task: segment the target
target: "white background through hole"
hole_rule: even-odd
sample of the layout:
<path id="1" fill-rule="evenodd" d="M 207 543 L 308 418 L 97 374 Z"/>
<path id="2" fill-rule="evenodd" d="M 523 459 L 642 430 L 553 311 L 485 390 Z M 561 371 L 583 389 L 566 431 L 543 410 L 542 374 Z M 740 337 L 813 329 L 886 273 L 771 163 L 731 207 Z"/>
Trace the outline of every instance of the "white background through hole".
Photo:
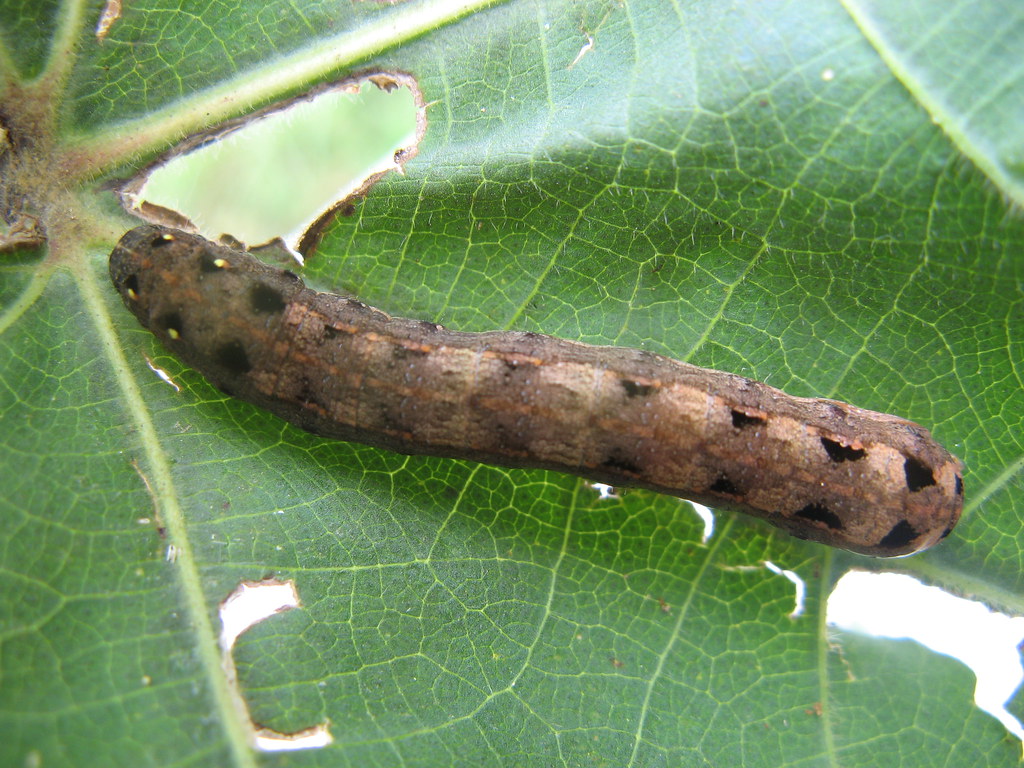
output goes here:
<path id="1" fill-rule="evenodd" d="M 1005 705 L 1024 679 L 1024 668 L 1018 647 L 1024 639 L 1024 617 L 1010 617 L 990 610 L 982 604 L 960 598 L 901 574 L 850 571 L 840 579 L 828 601 L 827 623 L 840 629 L 883 637 L 912 639 L 935 651 L 958 659 L 973 670 L 978 680 L 975 696 L 978 707 L 998 718 L 1012 734 L 1024 741 L 1024 729 L 1019 721 L 1005 709 Z M 221 641 L 224 651 L 229 654 L 237 636 L 255 623 L 299 604 L 292 583 L 267 583 L 263 584 L 243 584 L 221 607 L 223 630 Z M 290 750 L 322 747 L 332 742 L 326 727 L 318 726 L 296 738 L 258 736 L 259 747 L 266 751 Z M 797 585 L 797 606 L 791 616 L 802 614 L 802 585 L 773 563 L 765 563 L 766 567 L 789 578 Z"/>
<path id="2" fill-rule="evenodd" d="M 252 626 L 281 612 L 301 606 L 294 582 L 269 579 L 262 582 L 242 582 L 220 605 L 220 615 L 222 627 L 220 640 L 224 666 L 232 680 L 236 679 L 232 655 L 236 639 Z M 327 723 L 318 723 L 300 732 L 287 734 L 277 732 L 265 727 L 255 727 L 254 739 L 257 748 L 266 752 L 294 751 L 321 748 L 334 742 Z M 244 696 L 239 690 L 238 695 L 244 707 Z"/>
<path id="3" fill-rule="evenodd" d="M 255 120 L 217 140 L 175 158 L 153 171 L 137 196 L 136 205 L 143 200 L 180 213 L 194 223 L 201 234 L 214 241 L 225 233 L 254 248 L 280 237 L 292 251 L 310 225 L 332 207 L 361 187 L 367 178 L 379 172 L 398 168 L 394 153 L 416 144 L 417 106 L 411 89 L 397 86 L 388 92 L 365 80 L 357 94 L 341 89 L 328 91 L 308 101 L 301 101 Z"/>
<path id="4" fill-rule="evenodd" d="M 954 596 L 938 588 L 925 585 L 913 578 L 902 574 L 851 571 L 840 579 L 828 601 L 827 622 L 844 630 L 891 638 L 910 638 L 935 651 L 958 659 L 973 670 L 978 680 L 974 698 L 978 707 L 996 717 L 1016 737 L 1024 740 L 1024 729 L 1019 721 L 1005 709 L 1005 705 L 1020 685 L 1024 675 L 1018 646 L 1024 638 L 1024 617 L 1011 617 L 992 611 L 983 604 Z"/>

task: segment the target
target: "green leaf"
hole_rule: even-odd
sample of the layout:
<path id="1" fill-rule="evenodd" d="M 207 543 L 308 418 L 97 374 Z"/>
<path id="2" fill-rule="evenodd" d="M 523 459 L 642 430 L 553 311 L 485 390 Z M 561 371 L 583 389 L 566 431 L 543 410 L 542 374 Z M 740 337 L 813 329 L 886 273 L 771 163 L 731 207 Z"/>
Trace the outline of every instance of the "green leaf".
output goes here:
<path id="1" fill-rule="evenodd" d="M 913 644 L 825 632 L 825 599 L 846 568 L 898 569 L 1021 614 L 1024 317 L 1019 125 L 1023 88 L 1016 70 L 1024 11 L 1015 5 L 963 19 L 939 2 L 901 3 L 903 17 L 881 5 L 616 2 L 482 2 L 186 4 L 129 3 L 100 41 L 93 4 L 0 0 L 0 116 L 9 141 L 0 158 L 4 218 L 38 222 L 46 243 L 5 254 L 0 269 L 0 480 L 0 765 L 89 765 L 876 765 L 883 753 L 905 765 L 1016 765 L 1021 746 L 972 705 L 969 673 Z M 754 521 L 722 513 L 710 541 L 687 503 L 638 491 L 605 501 L 577 478 L 390 453 L 317 439 L 218 392 L 162 349 L 126 312 L 106 277 L 106 254 L 133 220 L 117 207 L 106 182 L 129 175 L 189 132 L 365 68 L 411 72 L 431 107 L 419 154 L 329 229 L 306 274 L 319 287 L 351 292 L 392 314 L 434 320 L 464 331 L 510 328 L 646 349 L 764 380 L 795 395 L 834 397 L 922 422 L 965 462 L 965 518 L 940 548 L 898 562 L 879 562 L 794 540 Z M 234 652 L 240 694 L 255 722 L 286 733 L 328 721 L 335 743 L 324 749 L 270 757 L 249 749 L 250 724 L 217 647 L 217 607 L 241 580 L 294 579 L 303 605 L 247 631 Z M 761 566 L 769 559 L 810 582 L 806 615 L 791 620 L 792 586 Z M 182 388 L 177 392 L 151 372 L 146 357 Z"/>

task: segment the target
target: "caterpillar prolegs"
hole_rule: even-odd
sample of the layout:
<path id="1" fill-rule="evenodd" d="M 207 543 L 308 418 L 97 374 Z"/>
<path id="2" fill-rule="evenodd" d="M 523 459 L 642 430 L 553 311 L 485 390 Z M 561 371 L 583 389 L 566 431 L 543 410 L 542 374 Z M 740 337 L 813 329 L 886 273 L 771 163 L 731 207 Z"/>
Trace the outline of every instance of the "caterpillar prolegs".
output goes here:
<path id="1" fill-rule="evenodd" d="M 946 536 L 960 517 L 963 495 L 960 462 L 913 422 L 830 400 L 793 397 L 767 385 L 732 374 L 705 369 L 636 349 L 589 345 L 528 332 L 461 333 L 431 323 L 393 317 L 350 298 L 310 290 L 295 274 L 263 264 L 247 253 L 214 244 L 198 236 L 156 226 L 141 226 L 126 233 L 110 255 L 110 276 L 129 310 L 173 353 L 220 388 L 315 434 L 407 453 L 459 458 L 506 466 L 558 470 L 613 485 L 641 487 L 755 515 L 796 536 L 872 556 L 899 556 L 923 550 Z"/>

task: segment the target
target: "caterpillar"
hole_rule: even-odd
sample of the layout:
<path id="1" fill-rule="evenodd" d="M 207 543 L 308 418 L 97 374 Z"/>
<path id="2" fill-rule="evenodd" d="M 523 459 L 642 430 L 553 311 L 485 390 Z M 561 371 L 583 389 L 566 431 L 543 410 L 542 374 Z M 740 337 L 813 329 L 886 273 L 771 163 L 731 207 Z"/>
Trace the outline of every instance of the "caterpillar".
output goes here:
<path id="1" fill-rule="evenodd" d="M 174 354 L 226 393 L 254 404 L 313 434 L 405 453 L 456 458 L 512 467 L 557 470 L 615 486 L 636 486 L 754 515 L 797 537 L 868 555 L 901 556 L 925 549 L 947 536 L 962 512 L 963 490 L 960 462 L 913 422 L 832 400 L 800 398 L 742 376 L 701 368 L 642 350 L 585 344 L 530 332 L 459 333 L 433 323 L 393 317 L 351 298 L 310 290 L 296 274 L 261 263 L 251 255 L 172 228 L 148 225 L 126 232 L 110 255 L 109 274 L 128 309 Z"/>

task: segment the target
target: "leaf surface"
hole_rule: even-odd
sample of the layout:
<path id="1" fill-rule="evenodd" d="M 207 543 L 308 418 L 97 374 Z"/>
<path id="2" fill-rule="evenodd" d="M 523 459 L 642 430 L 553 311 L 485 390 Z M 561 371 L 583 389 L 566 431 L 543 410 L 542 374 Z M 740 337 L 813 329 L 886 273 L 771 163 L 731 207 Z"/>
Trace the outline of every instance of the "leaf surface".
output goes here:
<path id="1" fill-rule="evenodd" d="M 1015 765 L 1021 746 L 974 706 L 969 672 L 912 644 L 828 633 L 823 612 L 832 583 L 849 567 L 901 570 L 1022 614 L 1022 234 L 1010 136 L 1018 124 L 1008 106 L 979 124 L 968 104 L 895 60 L 963 71 L 946 53 L 955 48 L 977 74 L 1014 70 L 1013 47 L 969 47 L 940 3 L 912 3 L 929 56 L 904 50 L 874 5 L 563 2 L 344 4 L 305 1 L 194 5 L 131 2 L 100 42 L 92 5 L 0 2 L 3 122 L 12 140 L 0 162 L 29 156 L 36 165 L 3 164 L 3 200 L 40 218 L 49 237 L 44 248 L 7 254 L 0 268 L 0 411 L 3 415 L 0 580 L 0 764 L 89 765 L 518 765 L 855 766 L 895 753 L 900 765 Z M 125 311 L 106 277 L 106 254 L 133 220 L 118 209 L 103 183 L 125 177 L 189 132 L 360 69 L 402 69 L 418 79 L 430 120 L 418 155 L 328 230 L 305 274 L 319 288 L 350 292 L 385 311 L 471 331 L 507 328 L 645 349 L 766 381 L 795 395 L 833 397 L 919 421 L 965 462 L 966 510 L 960 526 L 938 549 L 885 564 L 790 539 L 759 523 L 722 513 L 709 542 L 688 503 L 636 490 L 608 500 L 574 477 L 395 454 L 317 439 L 220 393 L 168 354 Z M 241 580 L 295 579 L 303 605 L 247 631 L 234 652 L 241 692 L 256 723 L 287 732 L 328 721 L 335 743 L 322 750 L 272 757 L 253 752 L 217 648 L 217 606 Z M 797 572 L 810 584 L 805 615 L 792 619 L 793 587 L 763 567 L 765 559 Z M 1019 7 L 973 34 L 999 40 L 1023 26 Z M 1020 79 L 1006 75 L 984 94 L 1022 102 Z M 146 358 L 181 387 L 178 392 L 153 375 Z"/>

